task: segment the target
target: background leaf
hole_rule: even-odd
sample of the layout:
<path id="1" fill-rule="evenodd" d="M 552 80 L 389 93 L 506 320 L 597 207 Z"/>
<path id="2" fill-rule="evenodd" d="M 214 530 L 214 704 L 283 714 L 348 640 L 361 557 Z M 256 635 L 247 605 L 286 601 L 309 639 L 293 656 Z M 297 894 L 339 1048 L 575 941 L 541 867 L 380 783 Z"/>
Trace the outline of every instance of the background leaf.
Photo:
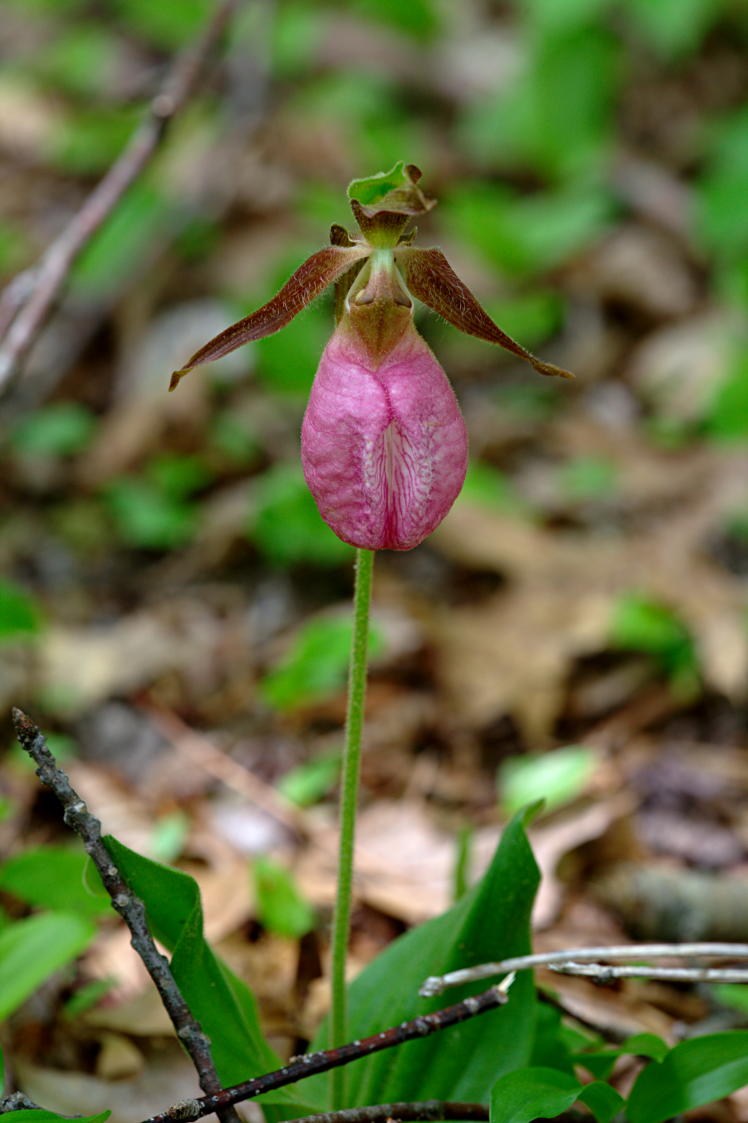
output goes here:
<path id="1" fill-rule="evenodd" d="M 68 913 L 48 912 L 11 923 L 0 932 L 0 1018 L 8 1017 L 37 987 L 56 971 L 71 961 L 85 949 L 95 934 L 95 928 L 89 919 Z"/>
<path id="2" fill-rule="evenodd" d="M 110 899 L 102 885 L 95 867 L 82 849 L 58 846 L 44 846 L 25 850 L 7 861 L 0 868 L 0 888 L 33 906 L 74 912 L 78 915 L 94 917 L 108 914 L 111 909 Z"/>

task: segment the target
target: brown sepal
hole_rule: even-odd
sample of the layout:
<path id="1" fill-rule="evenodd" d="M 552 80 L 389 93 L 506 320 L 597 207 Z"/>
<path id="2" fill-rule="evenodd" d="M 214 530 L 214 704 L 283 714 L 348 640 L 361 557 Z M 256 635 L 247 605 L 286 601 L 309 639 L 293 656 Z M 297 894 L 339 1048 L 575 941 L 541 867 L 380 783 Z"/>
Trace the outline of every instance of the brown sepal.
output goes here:
<path id="1" fill-rule="evenodd" d="M 354 265 L 369 255 L 371 249 L 361 246 L 329 246 L 315 253 L 302 264 L 274 297 L 260 309 L 224 330 L 197 351 L 182 368 L 172 374 L 169 390 L 173 390 L 188 371 L 199 365 L 214 361 L 241 346 L 274 333 L 285 326 L 329 285 L 337 280 Z"/>
<path id="2" fill-rule="evenodd" d="M 498 345 L 529 362 L 542 375 L 574 378 L 572 373 L 535 356 L 500 329 L 487 314 L 472 293 L 453 270 L 443 253 L 437 249 L 399 248 L 395 252 L 396 260 L 403 273 L 409 291 L 419 300 L 463 332 Z"/>

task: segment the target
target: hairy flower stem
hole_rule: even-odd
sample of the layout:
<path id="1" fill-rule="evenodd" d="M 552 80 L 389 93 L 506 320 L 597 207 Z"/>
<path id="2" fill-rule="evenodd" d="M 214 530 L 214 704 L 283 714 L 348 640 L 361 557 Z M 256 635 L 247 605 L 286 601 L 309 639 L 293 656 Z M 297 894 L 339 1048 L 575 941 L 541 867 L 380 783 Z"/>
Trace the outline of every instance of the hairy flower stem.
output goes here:
<path id="1" fill-rule="evenodd" d="M 330 1028 L 330 1046 L 335 1047 L 347 1041 L 346 961 L 350 924 L 355 833 L 367 668 L 367 655 L 374 552 L 366 549 L 356 551 L 353 631 L 349 672 L 347 708 L 341 788 L 338 875 L 332 938 L 331 971 L 332 986 Z M 331 1105 L 333 1109 L 344 1107 L 344 1068 L 331 1071 Z"/>

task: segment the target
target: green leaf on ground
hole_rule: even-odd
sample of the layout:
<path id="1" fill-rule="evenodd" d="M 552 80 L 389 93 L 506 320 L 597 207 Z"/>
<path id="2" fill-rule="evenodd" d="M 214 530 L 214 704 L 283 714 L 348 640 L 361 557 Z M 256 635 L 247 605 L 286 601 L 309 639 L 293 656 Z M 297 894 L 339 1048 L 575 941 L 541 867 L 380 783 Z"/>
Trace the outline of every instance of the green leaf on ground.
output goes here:
<path id="1" fill-rule="evenodd" d="M 521 807 L 537 800 L 543 800 L 547 810 L 569 802 L 583 792 L 596 766 L 597 758 L 594 750 L 581 746 L 570 746 L 538 755 L 507 758 L 499 767 L 498 782 L 502 807 L 508 813 L 514 813 Z"/>
<path id="2" fill-rule="evenodd" d="M 248 533 L 270 563 L 282 568 L 301 563 L 313 565 L 334 565 L 353 556 L 353 548 L 340 540 L 322 520 L 298 465 L 279 464 L 258 478 L 254 495 L 254 507 L 250 515 Z"/>
<path id="3" fill-rule="evenodd" d="M 286 710 L 329 695 L 345 685 L 352 639 L 352 622 L 348 613 L 345 616 L 327 616 L 311 620 L 300 629 L 290 650 L 275 668 L 262 680 L 261 691 L 266 700 L 277 709 Z M 379 654 L 384 647 L 381 632 L 372 626 L 370 633 L 369 650 L 371 657 Z"/>
<path id="4" fill-rule="evenodd" d="M 301 894 L 291 873 L 282 865 L 266 856 L 261 856 L 254 859 L 253 869 L 258 919 L 268 931 L 290 939 L 299 939 L 314 928 L 315 918 L 314 909 Z"/>
<path id="5" fill-rule="evenodd" d="M 82 849 L 50 845 L 26 849 L 4 863 L 0 868 L 0 888 L 32 906 L 74 912 L 78 915 L 93 917 L 108 914 L 111 908 L 110 900 L 91 861 Z"/>
<path id="6" fill-rule="evenodd" d="M 78 403 L 70 401 L 50 404 L 18 422 L 12 437 L 12 444 L 15 452 L 29 456 L 49 457 L 75 454 L 86 447 L 94 432 L 96 421 L 91 411 Z"/>
<path id="7" fill-rule="evenodd" d="M 330 792 L 340 774 L 341 762 L 341 753 L 338 749 L 320 754 L 288 771 L 278 783 L 278 789 L 283 796 L 298 806 L 310 806 L 317 802 Z"/>
<path id="8" fill-rule="evenodd" d="M 0 1019 L 7 1017 L 47 979 L 55 972 L 70 962 L 86 948 L 95 934 L 95 925 L 88 919 L 64 912 L 47 912 L 13 922 L 0 931 Z"/>

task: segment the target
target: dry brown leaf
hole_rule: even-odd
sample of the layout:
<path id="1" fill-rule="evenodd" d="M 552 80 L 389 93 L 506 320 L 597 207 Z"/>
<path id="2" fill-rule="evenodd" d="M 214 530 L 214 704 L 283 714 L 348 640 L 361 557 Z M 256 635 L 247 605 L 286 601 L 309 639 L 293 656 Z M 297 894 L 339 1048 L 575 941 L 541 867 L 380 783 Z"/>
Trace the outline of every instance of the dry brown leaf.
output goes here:
<path id="1" fill-rule="evenodd" d="M 509 587 L 476 606 L 434 613 L 430 625 L 437 652 L 437 673 L 451 706 L 466 723 L 479 728 L 509 711 L 516 716 L 531 745 L 543 742 L 558 711 L 571 659 L 608 647 L 613 607 L 617 597 L 635 589 L 671 607 L 693 632 L 707 684 L 735 699 L 743 696 L 748 678 L 748 631 L 743 620 L 747 583 L 721 569 L 704 555 L 704 540 L 718 513 L 729 507 L 746 476 L 746 454 L 714 456 L 705 467 L 701 488 L 683 496 L 682 506 L 662 522 L 658 520 L 619 535 L 553 531 L 508 519 L 464 502 L 458 503 L 434 536 L 439 548 L 454 560 L 470 566 L 495 570 L 509 577 Z"/>

